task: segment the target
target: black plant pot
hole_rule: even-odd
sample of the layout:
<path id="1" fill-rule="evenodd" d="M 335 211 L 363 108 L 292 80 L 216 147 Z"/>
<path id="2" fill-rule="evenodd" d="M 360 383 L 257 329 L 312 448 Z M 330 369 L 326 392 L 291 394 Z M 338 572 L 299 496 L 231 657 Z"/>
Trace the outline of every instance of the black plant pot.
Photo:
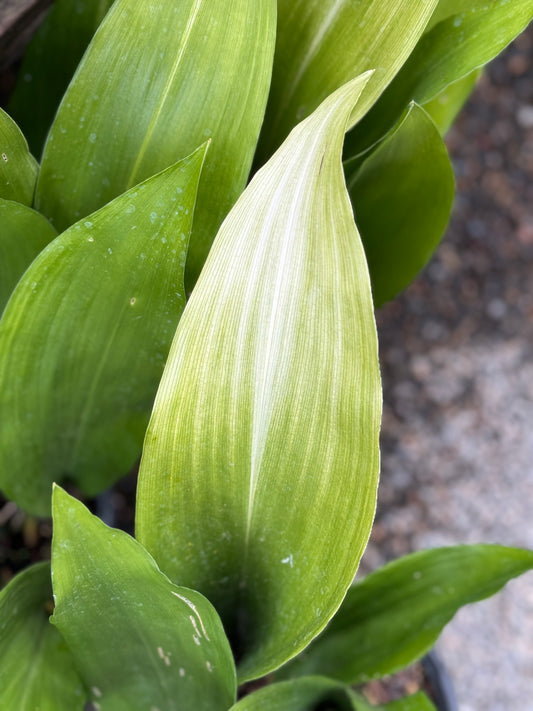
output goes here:
<path id="1" fill-rule="evenodd" d="M 429 692 L 437 707 L 438 711 L 458 711 L 458 707 L 452 683 L 448 673 L 440 657 L 433 650 L 422 659 L 421 663 L 429 688 Z"/>

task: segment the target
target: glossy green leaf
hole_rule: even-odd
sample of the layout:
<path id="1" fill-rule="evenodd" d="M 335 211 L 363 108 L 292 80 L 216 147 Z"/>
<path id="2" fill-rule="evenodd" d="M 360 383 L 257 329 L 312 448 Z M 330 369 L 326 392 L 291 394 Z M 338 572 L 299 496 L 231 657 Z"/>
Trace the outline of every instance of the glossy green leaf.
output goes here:
<path id="1" fill-rule="evenodd" d="M 275 0 L 233 0 L 230 4 L 214 0 L 162 0 L 154 4 L 133 0 L 116 0 L 94 37 L 60 107 L 45 146 L 36 197 L 37 208 L 61 230 L 134 185 L 181 158 L 212 136 L 214 141 L 203 173 L 188 263 L 191 278 L 197 276 L 218 227 L 246 183 L 266 103 L 271 72 L 275 34 Z"/>
<path id="2" fill-rule="evenodd" d="M 465 104 L 476 85 L 478 79 L 483 71 L 481 67 L 472 72 L 456 82 L 447 86 L 440 94 L 424 104 L 423 108 L 427 111 L 438 127 L 442 135 L 446 133 Z"/>
<path id="3" fill-rule="evenodd" d="M 533 3 L 529 0 L 476 0 L 472 2 L 464 0 L 460 3 L 445 2 L 437 18 L 445 17 L 425 33 L 400 71 L 376 103 L 354 130 L 346 138 L 345 157 L 355 156 L 383 137 L 397 120 L 411 100 L 424 104 L 438 95 L 449 85 L 466 76 L 492 59 L 527 26 L 533 17 Z M 464 8 L 462 12 L 449 16 L 460 7 Z"/>
<path id="4" fill-rule="evenodd" d="M 188 158 L 133 189 L 60 235 L 32 263 L 12 295 L 0 324 L 0 487 L 23 508 L 38 514 L 49 515 L 51 482 L 72 479 L 90 496 L 110 485 L 115 479 L 129 471 L 139 457 L 145 429 L 174 332 L 185 304 L 183 272 L 199 176 L 205 153 L 205 145 Z"/>
<path id="5" fill-rule="evenodd" d="M 351 684 L 392 673 L 417 660 L 431 648 L 445 625 L 449 622 L 460 607 L 493 595 L 511 579 L 533 568 L 533 551 L 490 545 L 467 545 L 423 551 L 407 556 L 385 566 L 351 587 L 340 609 L 324 633 L 296 660 L 278 673 L 280 677 L 314 674 L 318 672 Z"/>
<path id="6" fill-rule="evenodd" d="M 259 149 L 263 163 L 296 124 L 314 111 L 327 96 L 346 82 L 368 70 L 376 70 L 360 100 L 357 113 L 360 117 L 372 105 L 403 64 L 415 46 L 437 4 L 436 0 L 290 0 L 278 0 L 278 31 L 271 91 Z"/>
<path id="7" fill-rule="evenodd" d="M 18 80 L 9 102 L 9 111 L 22 128 L 35 155 L 41 154 L 45 139 L 63 95 L 85 50 L 97 28 L 114 0 L 55 0 L 50 11 L 26 50 L 22 64 L 18 72 Z"/>
<path id="8" fill-rule="evenodd" d="M 86 695 L 82 682 L 75 670 L 71 654 L 57 629 L 49 623 L 49 617 L 53 609 L 49 562 L 33 566 L 18 574 L 0 593 L 0 708 L 8 711 L 83 711 Z"/>
<path id="9" fill-rule="evenodd" d="M 21 276 L 33 260 L 56 235 L 56 231 L 44 217 L 26 206 L 16 202 L 0 199 L 0 313 L 2 312 L 12 292 Z"/>
<path id="10" fill-rule="evenodd" d="M 405 288 L 427 262 L 440 241 L 448 222 L 453 202 L 454 190 L 453 169 L 443 140 L 437 128 L 427 113 L 414 103 L 395 129 L 379 146 L 352 176 L 349 165 L 345 168 L 348 187 L 354 210 L 356 222 L 362 238 L 369 266 L 375 305 L 379 306 Z"/>
<path id="11" fill-rule="evenodd" d="M 29 151 L 28 145 L 24 136 L 17 125 L 9 115 L 0 108 L 0 198 L 15 201 L 27 205 L 32 204 L 38 169 L 37 163 Z"/>
<path id="12" fill-rule="evenodd" d="M 379 465 L 378 438 L 381 403 L 375 324 L 366 262 L 345 187 L 340 155 L 345 128 L 368 74 L 342 87 L 293 132 L 273 158 L 254 178 L 224 223 L 179 326 L 159 390 L 144 447 L 138 494 L 138 536 L 168 576 L 202 592 L 217 606 L 240 657 L 242 679 L 263 675 L 297 653 L 320 631 L 337 608 L 353 576 L 365 546 L 373 518 Z"/>
<path id="13" fill-rule="evenodd" d="M 109 528 L 77 501 L 58 487 L 54 487 L 53 505 L 54 533 L 52 548 L 52 577 L 56 606 L 52 620 L 66 639 L 80 673 L 88 688 L 93 702 L 100 711 L 184 711 L 226 711 L 235 700 L 236 690 L 235 668 L 230 648 L 219 618 L 210 603 L 197 592 L 173 585 L 159 570 L 151 557 L 134 539 L 121 531 Z"/>
<path id="14" fill-rule="evenodd" d="M 322 708 L 326 711 L 354 711 L 366 711 L 370 707 L 360 708 L 353 705 L 353 695 L 345 685 L 333 680 L 317 676 L 272 684 L 256 691 L 240 700 L 230 711 L 317 711 Z"/>

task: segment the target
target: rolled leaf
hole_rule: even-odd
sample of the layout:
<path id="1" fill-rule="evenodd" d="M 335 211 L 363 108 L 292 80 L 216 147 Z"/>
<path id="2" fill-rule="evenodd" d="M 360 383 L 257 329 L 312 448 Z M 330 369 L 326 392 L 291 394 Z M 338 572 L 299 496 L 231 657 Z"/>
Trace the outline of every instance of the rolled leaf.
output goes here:
<path id="1" fill-rule="evenodd" d="M 39 563 L 18 574 L 0 593 L 0 707 L 6 711 L 84 711 L 86 696 L 82 681 L 75 670 L 72 657 L 60 633 L 49 621 L 53 606 L 49 563 Z"/>
<path id="2" fill-rule="evenodd" d="M 245 697 L 232 707 L 230 711 L 316 711 L 323 708 L 329 711 L 368 711 L 369 706 L 354 706 L 354 696 L 350 689 L 343 684 L 318 676 L 272 684 L 260 689 Z"/>
<path id="3" fill-rule="evenodd" d="M 53 505 L 54 531 L 52 550 L 52 578 L 56 605 L 52 620 L 66 640 L 95 707 L 103 711 L 145 711 L 149 709 L 211 711 L 226 711 L 235 700 L 236 682 L 233 658 L 219 618 L 210 603 L 197 592 L 173 585 L 159 570 L 153 560 L 135 540 L 121 531 L 109 528 L 77 501 L 58 487 L 54 487 Z"/>
<path id="4" fill-rule="evenodd" d="M 28 206 L 32 204 L 38 169 L 38 164 L 30 153 L 26 139 L 17 125 L 9 115 L 0 108 L 0 198 L 15 201 Z"/>
<path id="5" fill-rule="evenodd" d="M 55 0 L 49 13 L 39 28 L 26 50 L 22 64 L 18 72 L 18 80 L 9 102 L 9 110 L 22 128 L 35 155 L 41 154 L 45 139 L 63 95 L 85 50 L 97 28 L 114 0 L 86 0 L 82 2 L 70 0 Z"/>
<path id="6" fill-rule="evenodd" d="M 424 104 L 423 108 L 431 117 L 443 135 L 448 131 L 458 114 L 468 99 L 476 84 L 482 72 L 482 68 L 478 68 L 458 81 L 451 84 L 446 87 L 443 92 Z"/>
<path id="7" fill-rule="evenodd" d="M 373 107 L 346 139 L 345 158 L 355 156 L 383 137 L 396 122 L 411 100 L 424 104 L 443 92 L 446 87 L 463 78 L 492 59 L 524 29 L 533 17 L 533 5 L 531 0 L 494 0 L 490 2 L 483 0 L 463 0 L 459 2 L 445 2 L 436 18 L 441 20 L 425 33 L 400 71 Z M 456 14 L 448 15 L 459 8 L 463 9 Z"/>
<path id="8" fill-rule="evenodd" d="M 339 611 L 323 634 L 295 661 L 279 672 L 280 677 L 314 674 L 318 671 L 333 678 L 352 684 L 393 673 L 417 660 L 431 648 L 445 625 L 450 621 L 460 607 L 495 594 L 511 579 L 533 568 L 533 551 L 493 545 L 466 545 L 424 551 L 409 555 L 385 566 L 351 587 Z"/>
<path id="9" fill-rule="evenodd" d="M 357 0 L 278 0 L 278 29 L 271 91 L 259 150 L 262 163 L 268 158 L 298 122 L 313 112 L 328 95 L 348 81 L 368 70 L 375 70 L 358 104 L 358 115 L 362 116 L 372 105 L 403 64 L 415 46 L 439 0 Z"/>
<path id="10" fill-rule="evenodd" d="M 2 312 L 12 292 L 20 278 L 33 260 L 56 235 L 56 231 L 44 217 L 26 206 L 16 202 L 0 199 L 0 313 Z"/>
<path id="11" fill-rule="evenodd" d="M 120 197 L 60 235 L 34 261 L 14 291 L 0 323 L 0 487 L 25 510 L 48 516 L 52 481 L 72 480 L 89 496 L 99 492 L 129 470 L 139 458 L 143 436 L 174 332 L 185 304 L 183 272 L 199 177 L 205 153 L 205 145 L 189 157 Z"/>
<path id="12" fill-rule="evenodd" d="M 437 247 L 447 225 L 453 203 L 454 189 L 453 169 L 443 140 L 436 126 L 426 112 L 413 103 L 396 128 L 379 146 L 352 176 L 349 164 L 345 169 L 347 181 L 356 221 L 363 241 L 371 277 L 374 302 L 378 307 L 404 289 L 427 262 Z"/>
<path id="13" fill-rule="evenodd" d="M 275 0 L 234 0 L 228 4 L 217 0 L 162 0 L 154 4 L 131 0 L 116 0 L 96 33 L 63 100 L 46 143 L 36 195 L 37 208 L 61 231 L 135 184 L 174 163 L 212 136 L 213 142 L 201 182 L 188 268 L 194 282 L 219 226 L 246 183 L 266 103 L 270 79 L 275 35 Z"/>
<path id="14" fill-rule="evenodd" d="M 337 608 L 355 572 L 369 534 L 374 512 L 379 462 L 378 442 L 381 402 L 375 324 L 366 262 L 344 183 L 341 161 L 342 138 L 353 108 L 367 80 L 367 74 L 342 87 L 293 132 L 269 163 L 256 175 L 224 223 L 178 329 L 159 390 L 144 446 L 138 494 L 137 529 L 139 538 L 169 577 L 204 593 L 218 608 L 240 658 L 242 679 L 261 676 L 296 654 L 320 631 Z"/>

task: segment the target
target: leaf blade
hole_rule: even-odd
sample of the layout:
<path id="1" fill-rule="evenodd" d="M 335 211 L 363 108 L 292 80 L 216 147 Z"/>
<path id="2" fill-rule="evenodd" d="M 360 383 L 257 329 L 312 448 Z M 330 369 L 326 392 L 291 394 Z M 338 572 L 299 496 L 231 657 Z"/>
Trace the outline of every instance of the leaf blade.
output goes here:
<path id="1" fill-rule="evenodd" d="M 91 692 L 91 698 L 104 711 L 144 711 L 148 708 L 162 708 L 172 711 L 189 708 L 207 711 L 226 711 L 235 699 L 236 689 L 234 662 L 220 620 L 209 602 L 195 591 L 173 585 L 159 570 L 152 559 L 133 538 L 119 530 L 108 528 L 82 505 L 56 486 L 53 494 L 54 534 L 52 549 L 52 573 L 56 606 L 52 620 L 67 641 L 82 677 Z"/>
<path id="2" fill-rule="evenodd" d="M 425 110 L 412 103 L 406 114 L 392 132 L 371 154 L 352 177 L 347 166 L 345 170 L 357 225 L 361 233 L 371 276 L 375 306 L 380 306 L 407 286 L 428 261 L 438 245 L 447 225 L 453 203 L 455 184 L 453 170 L 446 147 L 437 128 Z"/>
<path id="3" fill-rule="evenodd" d="M 324 635 L 311 645 L 302 657 L 280 672 L 280 676 L 312 674 L 316 665 L 323 672 L 348 684 L 392 673 L 415 661 L 432 647 L 443 627 L 449 622 L 460 607 L 493 595 L 511 579 L 533 568 L 533 551 L 486 544 L 434 549 L 411 554 L 386 565 L 350 588 L 341 608 Z"/>
<path id="4" fill-rule="evenodd" d="M 279 0 L 278 5 L 278 32 L 271 91 L 259 149 L 262 163 L 268 158 L 297 123 L 313 112 L 327 96 L 351 79 L 369 70 L 376 70 L 360 100 L 359 111 L 362 116 L 372 105 L 403 64 L 416 44 L 437 4 L 437 0 L 421 3 L 410 0 L 382 1 L 365 0 L 355 3 L 348 0 Z"/>
<path id="5" fill-rule="evenodd" d="M 2 227 L 0 234 L 0 313 L 2 312 L 12 292 L 23 273 L 33 260 L 57 234 L 55 230 L 43 216 L 22 204 L 16 202 L 0 199 L 0 223 Z"/>
<path id="6" fill-rule="evenodd" d="M 38 171 L 38 166 L 36 161 L 30 153 L 26 139 L 17 125 L 9 115 L 0 108 L 0 198 L 17 202 L 31 207 Z"/>
<path id="7" fill-rule="evenodd" d="M 192 155 L 133 189 L 57 237 L 32 264 L 16 288 L 0 322 L 0 379 L 3 395 L 0 404 L 0 485 L 21 507 L 41 515 L 49 515 L 51 482 L 72 479 L 90 496 L 110 485 L 115 479 L 129 471 L 139 457 L 144 432 L 174 331 L 185 305 L 183 272 L 199 177 L 206 150 L 205 144 Z"/>
<path id="8" fill-rule="evenodd" d="M 30 567 L 17 575 L 0 593 L 0 694 L 2 708 L 20 711 L 33 711 L 37 708 L 43 711 L 83 711 L 86 695 L 81 680 L 75 670 L 72 658 L 59 632 L 48 622 L 52 604 L 52 593 L 49 563 L 41 563 Z"/>
<path id="9" fill-rule="evenodd" d="M 434 98 L 446 88 L 490 61 L 522 31 L 533 18 L 533 10 L 529 0 L 518 0 L 510 6 L 506 0 L 496 0 L 489 4 L 481 0 L 473 2 L 446 2 L 437 10 L 436 19 L 441 21 L 429 27 L 400 71 L 369 112 L 346 138 L 345 157 L 352 157 L 366 150 L 383 137 L 400 116 L 411 100 L 423 105 Z"/>
<path id="10" fill-rule="evenodd" d="M 82 3 L 65 0 L 56 0 L 26 50 L 18 75 L 17 83 L 9 101 L 9 110 L 22 128 L 35 155 L 41 155 L 46 136 L 62 97 L 91 38 L 110 6 L 113 0 L 86 0 Z"/>
<path id="11" fill-rule="evenodd" d="M 45 147 L 36 195 L 36 206 L 61 230 L 142 180 L 189 154 L 212 135 L 213 143 L 200 186 L 199 203 L 188 260 L 191 283 L 196 279 L 220 223 L 246 183 L 268 93 L 275 35 L 275 0 L 236 0 L 227 5 L 209 0 L 186 0 L 177 4 L 171 0 L 149 5 L 131 0 L 116 0 L 96 33 L 60 107 Z M 75 163 L 70 159 L 73 151 L 79 156 Z"/>
<path id="12" fill-rule="evenodd" d="M 264 674 L 303 647 L 335 611 L 355 571 L 373 519 L 379 454 L 377 443 L 381 406 L 375 327 L 366 264 L 355 226 L 340 163 L 342 140 L 349 115 L 368 77 L 362 76 L 342 88 L 295 130 L 273 159 L 256 175 L 226 220 L 179 326 L 157 397 L 143 452 L 137 501 L 137 535 L 171 579 L 181 579 L 213 600 L 243 657 L 240 672 L 243 679 Z M 187 541 L 187 550 L 179 555 L 174 552 L 176 541 Z M 339 501 L 341 480 L 346 488 L 345 506 Z M 329 520 L 330 507 L 336 507 L 337 520 Z M 323 517 L 328 525 L 316 527 Z"/>

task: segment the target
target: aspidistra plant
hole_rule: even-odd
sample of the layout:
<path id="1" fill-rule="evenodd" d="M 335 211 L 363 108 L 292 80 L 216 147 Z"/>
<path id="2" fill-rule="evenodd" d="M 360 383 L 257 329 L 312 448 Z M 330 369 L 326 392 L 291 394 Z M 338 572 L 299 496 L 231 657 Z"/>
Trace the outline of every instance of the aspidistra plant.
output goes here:
<path id="1" fill-rule="evenodd" d="M 89 44 L 56 112 L 38 166 L 13 119 L 0 113 L 0 296 L 4 310 L 0 326 L 0 485 L 23 509 L 54 518 L 52 561 L 22 571 L 0 594 L 0 706 L 11 711 L 83 711 L 87 703 L 102 711 L 306 711 L 375 709 L 355 687 L 366 680 L 393 673 L 423 656 L 460 606 L 486 597 L 533 566 L 532 551 L 485 545 L 437 549 L 407 556 L 351 585 L 372 527 L 378 482 L 381 399 L 374 307 L 399 292 L 425 264 L 444 230 L 453 197 L 453 176 L 442 136 L 483 65 L 532 19 L 531 4 L 518 0 L 511 15 L 499 0 L 490 6 L 440 0 L 290 2 L 270 0 L 187 0 L 181 3 L 89 2 L 75 18 L 67 0 L 59 0 L 23 64 L 23 76 L 55 82 L 49 97 L 58 96 L 74 63 Z M 133 467 L 141 451 L 135 538 L 105 525 L 54 482 L 71 483 L 92 497 Z M 380 708 L 390 711 L 425 711 L 435 708 L 423 691 Z M 18 85 L 12 107 L 21 125 L 32 123 L 28 87 Z M 238 699 L 238 685 L 263 677 L 271 683 Z M 57 60 L 66 53 L 61 76 L 40 65 L 49 52 Z M 34 126 L 32 145 L 40 143 L 49 126 Z M 59 45 L 57 35 L 71 27 L 71 43 Z"/>

